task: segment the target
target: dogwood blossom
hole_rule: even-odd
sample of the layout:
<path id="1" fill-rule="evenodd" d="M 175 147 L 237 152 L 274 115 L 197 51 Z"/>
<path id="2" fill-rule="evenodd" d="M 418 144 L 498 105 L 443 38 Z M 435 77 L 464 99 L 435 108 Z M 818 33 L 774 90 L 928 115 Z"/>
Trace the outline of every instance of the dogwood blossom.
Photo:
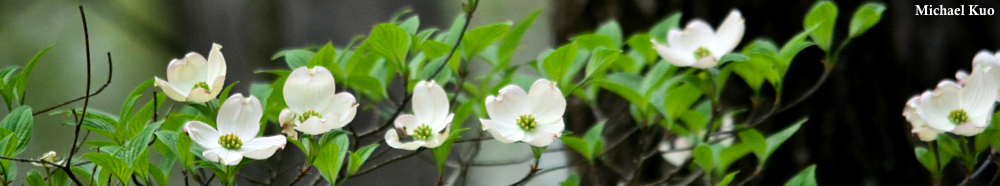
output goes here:
<path id="1" fill-rule="evenodd" d="M 507 143 L 519 141 L 526 142 L 533 146 L 547 146 L 556 138 L 560 136 L 564 128 L 563 115 L 565 111 L 566 101 L 556 83 L 545 79 L 539 79 L 530 87 L 530 92 L 526 92 L 516 85 L 508 85 L 500 90 L 497 96 L 489 96 L 485 99 L 486 109 L 490 119 L 480 119 L 484 130 L 489 131 L 494 138 L 500 142 Z"/>
<path id="2" fill-rule="evenodd" d="M 712 28 L 709 24 L 702 20 L 696 19 L 688 23 L 683 31 L 675 29 L 668 32 L 668 40 L 666 45 L 660 44 L 656 40 L 652 40 L 654 48 L 662 58 L 676 66 L 691 66 L 704 69 L 716 66 L 719 60 L 722 56 L 731 52 L 741 42 L 745 29 L 744 20 L 739 10 L 732 10 L 719 27 L 717 31 Z"/>
<path id="3" fill-rule="evenodd" d="M 939 83 L 935 90 L 921 94 L 916 110 L 927 126 L 933 130 L 946 131 L 959 135 L 972 136 L 982 132 L 989 123 L 993 112 L 998 90 L 995 77 L 992 73 L 996 71 L 991 69 L 998 63 L 996 57 L 987 52 L 981 52 L 974 58 L 972 73 L 964 79 L 964 85 L 946 80 Z"/>
<path id="4" fill-rule="evenodd" d="M 226 100 L 220 107 L 216 122 L 218 129 L 214 128 L 207 124 L 199 121 L 189 121 L 184 126 L 184 131 L 189 134 L 192 140 L 205 149 L 202 154 L 208 161 L 219 162 L 225 165 L 236 165 L 245 157 L 253 159 L 265 159 L 271 156 L 276 150 L 284 147 L 286 143 L 285 136 L 277 135 L 266 137 L 257 137 L 260 127 L 259 122 L 263 114 L 263 109 L 258 99 L 254 96 L 244 97 L 238 93 Z"/>
<path id="5" fill-rule="evenodd" d="M 918 110 L 920 105 L 922 96 L 918 95 L 910 98 L 906 103 L 906 107 L 904 108 L 903 115 L 910 124 L 911 124 L 912 128 L 911 132 L 915 135 L 922 141 L 934 141 L 939 133 L 943 132 L 926 126 L 924 119 L 920 115 Z"/>
<path id="6" fill-rule="evenodd" d="M 445 141 L 449 135 L 450 125 L 455 114 L 449 114 L 449 104 L 447 96 L 443 88 L 433 80 L 429 82 L 423 81 L 416 84 L 413 91 L 412 105 L 414 114 L 405 114 L 400 116 L 395 119 L 395 130 L 390 130 L 386 132 L 385 139 L 388 145 L 394 148 L 411 150 L 415 150 L 420 147 L 435 148 Z M 401 137 L 406 140 L 400 141 Z"/>
<path id="7" fill-rule="evenodd" d="M 279 124 L 283 127 L 290 124 L 294 124 L 296 130 L 312 135 L 321 134 L 329 131 L 333 129 L 340 129 L 349 123 L 354 119 L 358 105 L 355 98 L 351 93 L 343 92 L 334 94 L 336 90 L 334 78 L 328 69 L 320 66 L 317 66 L 312 68 L 302 67 L 295 69 L 289 76 L 283 88 L 284 99 L 288 107 L 281 112 L 279 116 Z"/>
<path id="8" fill-rule="evenodd" d="M 166 81 L 155 76 L 155 86 L 160 87 L 167 96 L 176 101 L 185 102 L 204 103 L 216 97 L 222 90 L 226 75 L 226 63 L 221 51 L 222 46 L 214 43 L 207 59 L 198 53 L 190 52 L 182 59 L 175 59 L 170 62 L 167 71 L 167 79 Z"/>

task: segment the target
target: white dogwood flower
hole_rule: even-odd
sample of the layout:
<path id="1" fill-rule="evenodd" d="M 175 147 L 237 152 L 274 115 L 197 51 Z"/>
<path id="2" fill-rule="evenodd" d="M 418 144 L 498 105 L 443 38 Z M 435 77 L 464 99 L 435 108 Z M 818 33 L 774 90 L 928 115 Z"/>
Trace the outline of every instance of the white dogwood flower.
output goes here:
<path id="1" fill-rule="evenodd" d="M 659 148 L 660 152 L 662 152 L 661 156 L 669 163 L 675 166 L 681 166 L 686 161 L 692 157 L 692 152 L 689 148 L 693 147 L 688 139 L 684 137 L 680 137 L 672 141 L 667 141 L 661 142 Z"/>
<path id="2" fill-rule="evenodd" d="M 702 20 L 696 19 L 688 23 L 683 31 L 675 29 L 669 31 L 668 36 L 667 45 L 661 44 L 654 40 L 652 40 L 654 48 L 662 58 L 676 66 L 691 66 L 702 69 L 714 67 L 722 56 L 731 52 L 741 42 L 745 29 L 744 20 L 739 10 L 734 9 L 728 15 L 716 31 L 707 23 Z"/>
<path id="3" fill-rule="evenodd" d="M 966 78 L 964 86 L 952 81 L 941 81 L 935 90 L 923 93 L 919 99 L 920 103 L 916 109 L 922 119 L 929 128 L 941 131 L 947 131 L 959 135 L 972 136 L 982 132 L 989 123 L 993 112 L 998 89 L 996 84 L 989 74 L 989 67 L 982 65 L 984 58 L 994 58 L 981 52 L 974 61 L 974 68 L 971 74 Z"/>
<path id="4" fill-rule="evenodd" d="M 225 165 L 236 165 L 245 157 L 253 159 L 265 159 L 273 155 L 276 150 L 284 147 L 286 143 L 285 136 L 277 135 L 266 137 L 256 137 L 261 128 L 259 122 L 264 113 L 258 98 L 253 96 L 245 97 L 238 93 L 226 100 L 220 107 L 216 122 L 218 129 L 213 128 L 208 124 L 198 121 L 187 122 L 184 126 L 184 131 L 189 134 L 192 140 L 205 149 L 202 154 L 208 161 L 219 162 Z"/>
<path id="5" fill-rule="evenodd" d="M 187 54 L 183 60 L 179 59 L 175 59 L 170 62 L 167 71 L 167 79 L 166 81 L 155 76 L 155 86 L 160 87 L 167 96 L 176 101 L 185 102 L 204 103 L 216 97 L 222 90 L 226 75 L 226 63 L 221 51 L 222 45 L 213 43 L 208 59 L 197 53 L 193 52 Z"/>
<path id="6" fill-rule="evenodd" d="M 981 51 L 973 58 L 973 65 L 974 71 L 978 71 L 985 74 L 985 78 L 987 79 L 989 83 L 1000 83 L 998 80 L 1000 80 L 1000 52 L 995 54 L 988 51 Z M 997 101 L 1000 101 L 1000 91 L 996 90 L 992 90 L 998 95 L 996 97 Z M 963 82 L 962 78 L 959 78 L 959 83 Z M 997 86 L 1000 87 L 1000 85 Z"/>
<path id="7" fill-rule="evenodd" d="M 358 105 L 355 98 L 351 93 L 343 92 L 334 94 L 336 90 L 334 78 L 329 70 L 321 66 L 317 66 L 312 68 L 302 67 L 295 69 L 288 77 L 283 88 L 284 99 L 288 107 L 282 111 L 279 117 L 279 124 L 284 127 L 285 125 L 294 124 L 296 130 L 312 135 L 322 134 L 333 129 L 340 129 L 349 123 L 354 119 Z"/>
<path id="8" fill-rule="evenodd" d="M 922 141 L 934 141 L 939 133 L 943 132 L 926 126 L 924 119 L 920 115 L 918 110 L 920 105 L 922 96 L 918 95 L 910 98 L 906 103 L 903 111 L 903 115 L 907 121 L 911 124 L 912 128 L 911 132 L 915 135 Z M 929 95 L 932 93 L 926 93 Z"/>
<path id="9" fill-rule="evenodd" d="M 560 136 L 564 128 L 563 115 L 565 111 L 566 101 L 556 83 L 545 79 L 539 79 L 531 86 L 529 94 L 516 85 L 508 85 L 500 90 L 497 96 L 489 96 L 485 99 L 486 109 L 491 119 L 480 119 L 484 130 L 488 130 L 497 141 L 508 143 L 519 141 L 526 142 L 533 146 L 547 146 L 556 138 Z"/>
<path id="10" fill-rule="evenodd" d="M 39 159 L 40 161 L 53 163 L 59 165 L 64 164 L 62 163 L 66 160 L 62 160 L 56 161 L 57 157 L 57 153 L 54 151 L 49 151 L 41 156 Z M 48 168 L 54 167 L 52 165 L 45 163 L 31 162 L 32 165 Z"/>
<path id="11" fill-rule="evenodd" d="M 428 148 L 435 148 L 445 141 L 449 135 L 450 125 L 455 114 L 448 113 L 450 108 L 446 92 L 442 87 L 432 80 L 431 82 L 423 81 L 416 84 L 413 91 L 412 105 L 414 114 L 407 114 L 401 115 L 395 119 L 395 130 L 390 130 L 386 132 L 385 139 L 388 145 L 398 149 L 415 150 L 422 146 Z M 404 141 L 399 140 L 403 137 Z"/>

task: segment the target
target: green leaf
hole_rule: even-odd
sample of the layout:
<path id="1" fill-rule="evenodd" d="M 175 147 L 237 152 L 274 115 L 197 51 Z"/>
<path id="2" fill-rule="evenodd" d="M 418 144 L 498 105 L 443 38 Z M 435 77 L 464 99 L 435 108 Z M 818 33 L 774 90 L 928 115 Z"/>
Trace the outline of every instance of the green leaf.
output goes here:
<path id="1" fill-rule="evenodd" d="M 585 35 L 580 35 L 573 38 L 572 40 L 581 47 L 587 50 L 595 50 L 599 48 L 603 48 L 612 49 L 618 48 L 613 38 L 604 35 L 590 34 L 583 34 Z"/>
<path id="2" fill-rule="evenodd" d="M 325 144 L 315 161 L 314 164 L 324 178 L 330 183 L 336 183 L 336 179 L 341 169 L 345 156 L 348 151 L 349 141 L 347 135 L 337 135 L 330 144 Z"/>
<path id="3" fill-rule="evenodd" d="M 623 41 L 623 33 L 620 24 L 615 20 L 611 20 L 604 23 L 596 29 L 596 34 L 601 35 L 607 36 L 613 39 L 614 43 L 613 48 L 617 49 L 622 45 Z"/>
<path id="4" fill-rule="evenodd" d="M 542 9 L 540 9 L 535 11 L 522 21 L 514 27 L 512 31 L 505 37 L 499 46 L 498 51 L 498 57 L 501 64 L 499 67 L 503 68 L 508 64 L 512 57 L 514 52 L 518 47 L 520 41 L 525 32 L 530 28 L 537 16 L 541 13 Z"/>
<path id="5" fill-rule="evenodd" d="M 870 2 L 863 5 L 857 10 L 855 12 L 851 20 L 849 28 L 849 32 L 848 37 L 854 38 L 863 34 L 868 30 L 879 22 L 886 8 L 884 4 L 876 2 Z"/>
<path id="6" fill-rule="evenodd" d="M 830 46 L 838 14 L 838 9 L 836 5 L 829 1 L 820 1 L 815 4 L 807 14 L 803 23 L 803 28 L 807 29 L 816 25 L 820 26 L 810 34 L 813 41 L 823 50 L 830 53 Z"/>
<path id="7" fill-rule="evenodd" d="M 597 156 L 601 153 L 603 153 L 605 147 L 604 146 L 606 140 L 602 136 L 605 124 L 606 124 L 606 120 L 602 120 L 593 126 L 588 130 L 584 136 L 583 140 L 589 147 L 590 155 L 588 156 L 592 158 Z"/>
<path id="8" fill-rule="evenodd" d="M 570 66 L 575 60 L 578 49 L 578 44 L 571 44 L 565 45 L 559 48 L 545 58 L 542 64 L 544 70 L 551 80 L 558 83 L 562 83 L 562 78 L 565 74 Z"/>
<path id="9" fill-rule="evenodd" d="M 706 172 L 710 172 L 714 165 L 714 154 L 710 147 L 704 144 L 701 144 L 694 149 L 693 154 L 694 160 L 698 165 L 700 167 Z"/>
<path id="10" fill-rule="evenodd" d="M 751 128 L 744 131 L 739 132 L 738 135 L 742 142 L 748 144 L 751 148 L 753 152 L 758 159 L 758 165 L 762 165 L 768 159 L 770 150 L 769 152 L 768 148 L 767 143 L 763 135 L 756 130 Z"/>
<path id="11" fill-rule="evenodd" d="M 803 170 L 798 174 L 787 182 L 786 182 L 785 186 L 817 186 L 815 170 L 816 170 L 816 165 L 812 165 Z"/>
<path id="12" fill-rule="evenodd" d="M 336 59 L 336 50 L 332 44 L 332 42 L 328 42 L 328 43 L 315 53 L 309 60 L 306 65 L 308 68 L 312 68 L 316 66 L 322 66 L 327 67 L 333 64 L 334 59 Z"/>
<path id="13" fill-rule="evenodd" d="M 469 129 L 466 128 L 462 128 L 460 129 L 456 129 L 451 131 L 451 132 L 444 142 L 439 146 L 431 149 L 432 153 L 432 157 L 434 158 L 439 174 L 443 174 L 445 168 L 445 164 L 449 155 L 453 144 L 460 136 L 461 132 Z"/>
<path id="14" fill-rule="evenodd" d="M 565 181 L 561 182 L 560 181 L 560 186 L 578 186 L 580 182 L 580 179 L 578 174 L 576 173 L 572 173 Z"/>
<path id="15" fill-rule="evenodd" d="M 446 55 L 452 47 L 451 45 L 431 40 L 424 42 L 421 47 L 421 49 L 428 58 L 426 59 L 437 59 L 441 57 L 444 57 L 445 53 Z"/>
<path id="16" fill-rule="evenodd" d="M 952 156 L 958 156 L 960 157 L 965 155 L 960 144 L 957 140 L 942 133 L 937 139 L 938 140 L 938 144 L 940 148 L 940 153 L 945 154 Z M 941 158 L 941 162 L 945 162 L 946 159 Z M 945 157 L 943 154 L 942 157 Z"/>
<path id="17" fill-rule="evenodd" d="M 392 23 L 384 23 L 375 26 L 371 32 L 366 42 L 372 47 L 371 49 L 384 57 L 395 66 L 400 66 L 406 62 L 405 60 L 411 40 L 409 35 L 404 30 Z"/>
<path id="18" fill-rule="evenodd" d="M 509 23 L 502 23 L 485 26 L 473 29 L 468 31 L 463 38 L 461 46 L 463 52 L 466 60 L 470 59 L 478 54 L 489 45 L 503 37 L 507 32 L 511 24 Z"/>
<path id="19" fill-rule="evenodd" d="M 563 143 L 582 155 L 583 157 L 589 161 L 593 161 L 593 153 L 592 153 L 589 145 L 582 139 L 578 137 L 570 136 L 566 135 L 568 136 L 563 136 L 559 138 Z"/>
<path id="20" fill-rule="evenodd" d="M 55 46 L 49 46 L 44 49 L 35 55 L 32 59 L 24 68 L 22 72 L 18 75 L 14 77 L 17 93 L 17 97 L 19 100 L 19 104 L 23 106 L 24 102 L 25 94 L 28 77 L 29 77 L 35 65 L 43 54 Z M 10 104 L 8 102 L 8 108 L 10 108 Z"/>
<path id="21" fill-rule="evenodd" d="M 218 98 L 219 102 L 218 100 L 219 103 L 224 103 L 227 98 L 229 97 L 229 93 L 230 93 L 233 87 L 239 83 L 239 81 L 237 81 L 232 83 L 225 88 L 223 90 Z"/>
<path id="22" fill-rule="evenodd" d="M 621 51 L 617 50 L 607 49 L 602 49 L 595 52 L 588 62 L 585 68 L 585 79 L 590 77 L 591 75 L 596 73 L 600 74 L 601 73 L 612 65 L 617 59 L 620 55 Z"/>
<path id="23" fill-rule="evenodd" d="M 723 56 L 721 58 L 718 62 L 718 66 L 723 66 L 721 65 L 730 62 L 740 62 L 745 61 L 751 59 L 747 56 L 742 54 L 736 53 L 728 53 L 730 54 L 726 54 Z"/>
<path id="24" fill-rule="evenodd" d="M 414 35 L 416 34 L 420 24 L 419 16 L 415 15 L 410 17 L 406 20 L 399 24 L 399 27 L 406 31 L 409 34 Z"/>
<path id="25" fill-rule="evenodd" d="M 130 94 L 128 98 L 126 99 L 124 104 L 119 115 L 121 118 L 118 123 L 124 123 L 129 120 L 130 116 L 132 115 L 134 106 L 138 99 L 138 98 L 142 96 L 145 91 L 149 86 L 153 85 L 154 81 L 155 80 L 151 79 L 144 82 L 135 88 Z M 125 126 L 115 126 L 120 128 Z"/>
<path id="26" fill-rule="evenodd" d="M 36 170 L 31 170 L 27 173 L 26 182 L 31 186 L 46 186 L 46 184 L 40 173 Z"/>
<path id="27" fill-rule="evenodd" d="M 348 163 L 348 175 L 352 175 L 357 172 L 360 167 L 369 157 L 372 153 L 380 144 L 371 144 L 361 148 L 355 151 L 350 153 L 350 159 Z"/>
<path id="28" fill-rule="evenodd" d="M 460 15 L 456 17 L 448 31 L 449 32 L 442 33 L 443 39 L 439 40 L 437 40 L 443 43 L 451 44 L 455 44 L 458 39 L 458 38 L 462 31 L 463 27 L 466 22 L 464 14 L 458 14 Z"/>
<path id="29" fill-rule="evenodd" d="M 655 62 L 659 54 L 653 48 L 650 35 L 644 34 L 637 34 L 632 36 L 628 39 L 627 43 L 631 48 L 633 50 L 638 51 L 642 55 L 645 60 L 644 63 L 649 64 Z"/>
<path id="30" fill-rule="evenodd" d="M 148 148 L 148 144 L 150 141 L 155 131 L 163 122 L 159 121 L 145 126 L 140 133 L 126 143 L 122 148 L 122 149 L 115 153 L 117 158 L 123 160 L 130 166 L 134 165 L 137 158 Z"/>
<path id="31" fill-rule="evenodd" d="M 623 97 L 641 110 L 645 110 L 648 104 L 648 100 L 637 91 L 641 79 L 638 75 L 623 73 L 616 73 L 608 76 L 608 79 L 598 79 L 591 81 L 592 84 L 613 92 L 618 95 Z"/>
<path id="32" fill-rule="evenodd" d="M 381 100 L 382 98 L 386 98 L 386 94 L 383 88 L 384 87 L 380 81 L 370 76 L 355 75 L 350 77 L 348 83 L 347 81 L 347 86 L 352 88 L 358 91 L 364 92 L 371 96 L 372 99 L 377 100 Z"/>
<path id="33" fill-rule="evenodd" d="M 123 160 L 116 158 L 109 154 L 105 153 L 88 153 L 83 156 L 97 165 L 102 167 L 102 169 L 107 170 L 111 170 L 111 173 L 118 178 L 120 182 L 125 183 L 129 182 L 132 173 L 131 169 L 127 163 Z"/>
<path id="34" fill-rule="evenodd" d="M 766 141 L 768 146 L 768 153 L 766 154 L 771 154 L 784 142 L 797 132 L 800 128 L 809 118 L 804 118 L 799 120 L 792 125 L 788 127 L 777 133 L 771 135 L 771 136 L 767 137 Z"/>
<path id="35" fill-rule="evenodd" d="M 10 112 L 0 123 L 0 127 L 12 131 L 16 135 L 17 143 L 13 156 L 19 154 L 24 151 L 31 137 L 32 131 L 33 121 L 32 110 L 30 106 L 24 105 Z"/>
<path id="36" fill-rule="evenodd" d="M 160 185 L 168 185 L 169 179 L 167 176 L 161 169 L 154 165 L 150 165 L 149 167 L 148 165 L 148 171 L 151 176 L 152 174 L 153 179 Z"/>
<path id="37" fill-rule="evenodd" d="M 10 82 L 9 80 L 16 70 L 18 70 L 22 68 L 18 66 L 9 66 L 0 70 L 0 78 L 2 78 L 2 81 L 0 81 L 0 85 L 2 85 Z"/>
<path id="38" fill-rule="evenodd" d="M 681 115 L 688 111 L 693 104 L 698 101 L 702 94 L 694 84 L 686 83 L 675 88 L 669 89 L 666 98 L 665 104 L 665 108 L 670 115 L 670 118 L 676 118 L 681 117 Z"/>
<path id="39" fill-rule="evenodd" d="M 682 12 L 677 12 L 672 14 L 666 18 L 658 22 L 650 29 L 649 34 L 651 38 L 656 39 L 656 41 L 662 44 L 666 44 L 668 40 L 668 36 L 669 30 L 673 29 L 678 28 L 680 23 L 680 19 L 682 16 Z"/>
<path id="40" fill-rule="evenodd" d="M 303 66 L 306 66 L 314 54 L 312 51 L 301 49 L 293 49 L 291 50 L 287 50 L 281 51 L 275 54 L 272 58 L 272 60 L 283 57 L 290 70 L 291 69 L 296 69 Z"/>
<path id="41" fill-rule="evenodd" d="M 994 128 L 990 128 L 988 129 L 987 129 L 981 133 L 975 136 L 975 153 L 978 154 L 982 152 L 992 146 L 994 142 L 997 138 L 1000 138 L 1000 130 Z"/>
<path id="42" fill-rule="evenodd" d="M 938 162 L 935 154 L 927 150 L 926 148 L 922 147 L 916 147 L 915 150 L 915 154 L 918 161 L 929 171 L 933 174 L 937 173 Z"/>
<path id="43" fill-rule="evenodd" d="M 735 177 L 740 171 L 737 171 L 729 173 L 723 178 L 723 180 L 719 182 L 716 186 L 728 186 L 732 182 Z"/>

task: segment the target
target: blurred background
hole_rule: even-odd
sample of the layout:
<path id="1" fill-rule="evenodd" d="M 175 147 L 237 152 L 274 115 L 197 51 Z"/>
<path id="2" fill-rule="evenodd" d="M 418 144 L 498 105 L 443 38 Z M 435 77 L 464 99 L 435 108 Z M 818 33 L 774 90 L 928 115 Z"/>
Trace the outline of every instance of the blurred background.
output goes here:
<path id="1" fill-rule="evenodd" d="M 37 110 L 83 95 L 86 59 L 82 28 L 77 7 L 83 5 L 87 13 L 93 60 L 93 88 L 100 87 L 109 73 L 105 53 L 110 52 L 114 59 L 114 77 L 108 89 L 92 99 L 92 108 L 116 112 L 134 87 L 154 76 L 164 77 L 168 62 L 189 52 L 207 53 L 212 43 L 220 43 L 229 68 L 226 84 L 241 81 L 233 91 L 247 93 L 251 82 L 268 82 L 272 76 L 253 73 L 262 69 L 285 68 L 284 60 L 270 61 L 272 54 L 282 49 L 319 45 L 331 41 L 340 49 L 355 36 L 368 34 L 373 25 L 388 20 L 391 15 L 407 7 L 420 16 L 421 28 L 446 28 L 461 11 L 460 0 L 376 0 L 358 1 L 336 0 L 258 0 L 254 1 L 216 0 L 85 1 L 81 0 L 46 0 L 34 1 L 0 0 L 0 67 L 15 65 L 23 66 L 39 51 L 48 46 L 56 46 L 41 58 L 29 80 L 25 102 Z M 795 136 L 775 152 L 765 170 L 751 185 L 779 185 L 810 164 L 817 164 L 818 181 L 824 185 L 930 185 L 929 174 L 914 158 L 913 147 L 920 144 L 909 132 L 910 128 L 901 115 L 906 99 L 934 86 L 942 79 L 953 78 L 956 70 L 970 70 L 972 57 L 978 50 L 1000 50 L 1000 18 L 993 16 L 915 16 L 914 5 L 942 5 L 949 7 L 972 4 L 1000 9 L 1000 3 L 992 0 L 897 0 L 884 2 L 888 8 L 880 23 L 846 47 L 829 80 L 810 98 L 795 108 L 777 115 L 757 128 L 767 133 L 780 129 L 805 116 L 811 118 Z M 815 1 L 749 1 L 607 0 L 483 0 L 470 28 L 505 21 L 520 21 L 534 10 L 545 9 L 522 40 L 521 48 L 511 63 L 525 63 L 535 58 L 540 51 L 566 42 L 575 34 L 592 30 L 605 21 L 617 18 L 626 34 L 644 31 L 671 13 L 683 11 L 682 25 L 698 17 L 716 26 L 732 8 L 741 9 L 747 24 L 743 45 L 756 38 L 767 38 L 782 42 L 802 30 L 802 18 Z M 465 185 L 505 185 L 523 177 L 530 163 L 489 163 L 518 161 L 531 155 L 526 145 L 503 145 L 490 141 L 475 161 L 484 162 L 468 169 L 469 180 L 453 181 Z M 373 173 L 349 180 L 348 185 L 431 185 L 436 177 L 429 153 L 395 163 Z M 51 150 L 68 155 L 73 129 L 60 123 L 73 118 L 65 115 L 36 116 L 33 139 L 22 157 L 34 157 Z M 274 184 L 287 184 L 301 165 L 301 153 L 290 145 L 271 161 L 251 163 L 243 172 L 248 178 L 238 178 L 239 185 L 257 185 L 245 179 L 272 180 Z M 797 96 L 811 85 L 822 71 L 820 49 L 813 47 L 803 51 L 792 64 L 785 82 L 786 96 Z M 748 108 L 751 91 L 734 75 L 726 92 L 724 106 L 735 108 Z M 841 11 L 834 37 L 839 42 L 846 34 L 850 16 L 858 5 L 869 0 L 836 1 Z M 546 153 L 542 168 L 559 166 L 577 157 L 564 153 Z M 571 170 L 562 170 L 533 180 L 529 185 L 552 185 L 564 180 Z M 964 175 L 959 163 L 953 162 L 944 185 L 956 184 Z M 581 134 L 593 122 L 567 123 L 567 129 Z M 742 168 L 749 172 L 756 161 L 745 157 Z M 567 116 L 590 115 L 589 110 L 567 111 Z M 623 102 L 601 101 L 600 107 L 613 108 Z M 272 167 L 280 170 L 293 169 L 282 174 L 263 172 Z M 309 185 L 320 174 L 312 174 L 301 185 Z M 175 170 L 173 183 L 180 184 L 180 172 Z M 590 176 L 612 177 L 616 175 L 597 172 Z M 371 123 L 357 118 L 352 125 Z M 393 151 L 382 159 L 405 153 Z M 607 100 L 621 99 L 614 96 L 602 96 Z M 613 131 L 606 131 L 605 136 L 615 136 Z M 994 174 L 991 167 L 985 175 Z"/>

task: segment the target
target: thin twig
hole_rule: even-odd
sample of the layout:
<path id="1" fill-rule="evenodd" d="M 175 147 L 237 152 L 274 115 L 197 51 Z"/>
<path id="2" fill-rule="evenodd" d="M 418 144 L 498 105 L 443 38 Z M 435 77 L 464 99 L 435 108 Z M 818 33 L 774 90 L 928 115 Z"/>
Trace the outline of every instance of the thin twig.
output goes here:
<path id="1" fill-rule="evenodd" d="M 292 182 L 288 184 L 288 186 L 292 186 L 297 183 L 302 179 L 308 175 L 309 175 L 309 171 L 311 170 L 312 166 L 306 166 L 305 168 L 301 169 L 299 174 Z"/>
<path id="2" fill-rule="evenodd" d="M 36 116 L 53 110 L 72 103 L 83 100 L 87 97 L 92 97 L 97 95 L 110 85 L 112 78 L 113 68 L 113 64 L 110 52 L 108 52 L 108 76 L 107 80 L 99 89 L 92 93 L 88 95 L 79 97 L 69 101 L 64 102 L 54 106 L 34 112 L 31 116 Z"/>
<path id="3" fill-rule="evenodd" d="M 217 175 L 213 173 L 207 180 L 207 181 L 202 184 L 202 186 L 208 186 L 213 180 L 216 176 Z"/>
<path id="4" fill-rule="evenodd" d="M 432 80 L 444 67 L 448 65 L 448 61 L 454 54 L 461 43 L 463 39 L 465 33 L 471 21 L 473 13 L 478 5 L 478 1 L 477 3 L 473 3 L 472 7 L 466 14 L 466 18 L 463 26 L 458 37 L 458 38 L 442 64 L 437 68 L 433 74 L 429 76 L 426 80 Z M 397 118 L 405 108 L 412 98 L 412 94 L 404 93 L 406 96 L 401 102 L 399 106 L 390 118 L 383 124 L 378 127 L 374 130 L 358 135 L 360 139 L 376 134 L 390 127 L 394 121 L 392 118 Z M 402 78 L 404 87 L 408 84 L 407 76 L 403 74 Z"/>
<path id="5" fill-rule="evenodd" d="M 427 148 L 421 148 L 417 150 L 405 155 L 398 156 L 384 162 L 377 164 L 374 165 L 367 169 L 359 171 L 354 174 L 349 176 L 350 177 L 355 177 L 363 175 L 373 171 L 374 170 L 381 167 L 392 163 L 398 161 L 412 157 L 425 150 L 427 150 Z"/>

